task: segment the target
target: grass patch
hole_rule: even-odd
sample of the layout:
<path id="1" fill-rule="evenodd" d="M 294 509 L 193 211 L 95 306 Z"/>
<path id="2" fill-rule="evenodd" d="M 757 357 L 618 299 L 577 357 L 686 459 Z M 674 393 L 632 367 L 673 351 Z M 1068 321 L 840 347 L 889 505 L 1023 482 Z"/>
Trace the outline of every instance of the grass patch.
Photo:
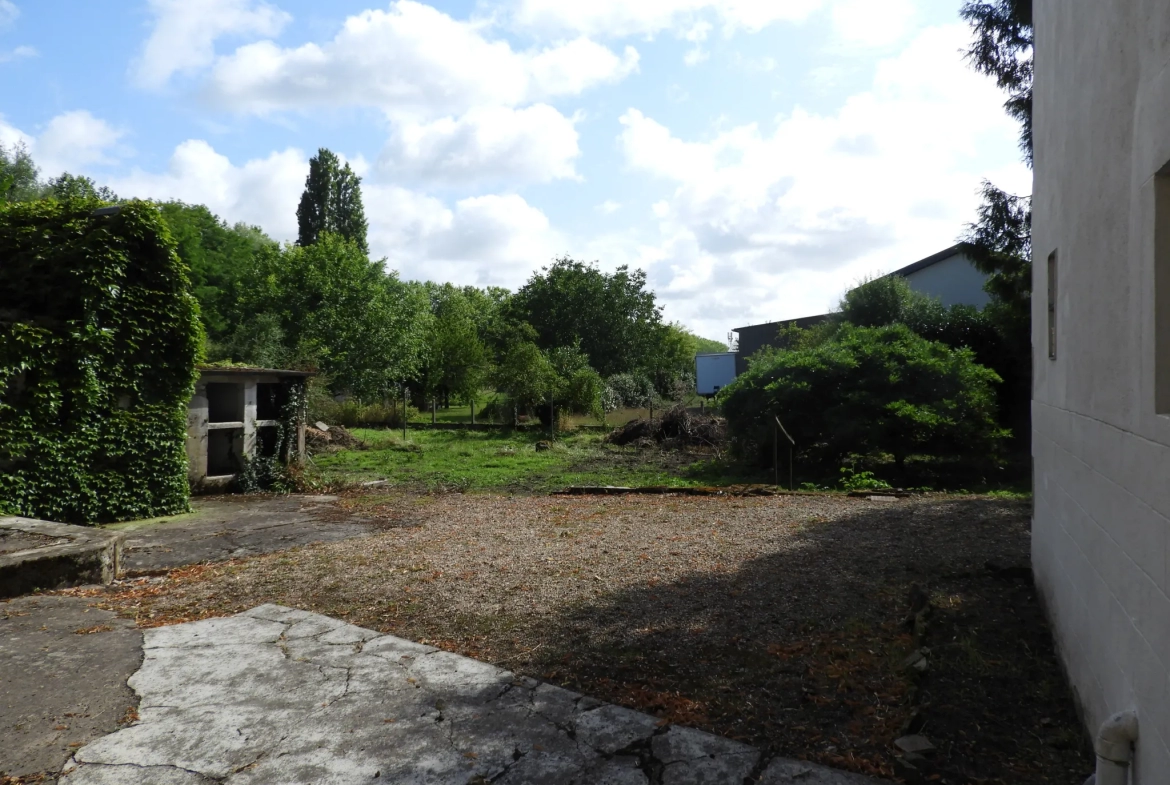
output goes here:
<path id="1" fill-rule="evenodd" d="M 327 484 L 341 484 L 384 479 L 395 485 L 430 490 L 453 490 L 476 491 L 499 490 L 542 493 L 575 485 L 667 486 L 724 485 L 747 481 L 745 476 L 702 454 L 616 446 L 605 443 L 600 433 L 568 433 L 549 443 L 546 434 L 527 432 L 476 431 L 412 431 L 404 441 L 400 432 L 369 429 L 355 429 L 351 432 L 365 443 L 368 448 L 317 456 L 313 459 L 321 480 Z M 549 444 L 548 450 L 536 448 L 542 442 Z"/>

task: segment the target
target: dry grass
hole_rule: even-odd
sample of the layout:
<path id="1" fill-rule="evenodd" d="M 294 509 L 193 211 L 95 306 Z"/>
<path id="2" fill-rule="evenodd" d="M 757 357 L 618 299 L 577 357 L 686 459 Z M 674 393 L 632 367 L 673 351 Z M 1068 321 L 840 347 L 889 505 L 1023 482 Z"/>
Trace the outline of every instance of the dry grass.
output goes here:
<path id="1" fill-rule="evenodd" d="M 1021 586 L 1000 587 L 984 564 L 1027 564 L 1027 509 L 1016 502 L 956 497 L 892 503 L 824 496 L 757 498 L 611 497 L 514 498 L 457 495 L 349 497 L 342 504 L 389 526 L 384 534 L 192 569 L 119 587 L 102 601 L 150 625 L 231 613 L 268 601 L 313 610 L 464 654 L 792 756 L 805 757 L 862 772 L 894 776 L 893 739 L 902 733 L 919 702 L 940 755 L 933 768 L 945 782 L 1041 782 L 1084 764 L 1084 750 L 1064 751 L 1044 740 L 1077 723 L 1032 596 L 1021 599 Z M 937 596 L 939 636 L 966 636 L 962 657 L 938 656 L 938 696 L 911 680 L 898 665 L 915 644 L 901 626 L 907 589 L 917 581 Z M 998 624 L 993 646 L 1010 649 L 1016 638 L 1027 642 L 1021 668 L 998 667 L 996 689 L 983 688 L 974 670 L 992 662 L 1016 662 L 1020 651 L 981 651 L 984 626 Z M 1044 717 L 1049 725 L 1001 759 L 986 753 L 1000 723 L 1007 734 L 1021 718 L 1029 725 Z M 968 751 L 965 727 L 977 723 L 980 729 Z M 1003 708 L 1002 692 L 1010 692 L 1019 713 Z"/>

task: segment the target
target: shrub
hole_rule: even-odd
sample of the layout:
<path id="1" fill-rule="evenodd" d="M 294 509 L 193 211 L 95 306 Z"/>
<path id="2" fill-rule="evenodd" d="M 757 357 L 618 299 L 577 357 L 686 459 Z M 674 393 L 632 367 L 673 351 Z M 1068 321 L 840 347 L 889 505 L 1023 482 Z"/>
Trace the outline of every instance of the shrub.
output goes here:
<path id="1" fill-rule="evenodd" d="M 770 458 L 775 416 L 779 416 L 795 440 L 800 457 L 822 466 L 840 466 L 847 456 L 879 457 L 890 454 L 901 470 L 910 455 L 945 457 L 976 456 L 994 457 L 1005 434 L 997 425 L 994 386 L 1000 379 L 993 371 L 975 363 L 972 351 L 926 340 L 902 325 L 865 329 L 843 323 L 832 340 L 817 346 L 771 352 L 758 356 L 745 373 L 721 392 L 717 400 L 727 420 L 735 449 L 743 456 L 763 461 Z"/>
<path id="2" fill-rule="evenodd" d="M 617 404 L 610 409 L 624 408 L 642 408 L 648 405 L 654 392 L 653 384 L 649 378 L 640 374 L 621 373 L 610 376 L 606 381 L 607 391 L 606 396 L 608 401 Z"/>

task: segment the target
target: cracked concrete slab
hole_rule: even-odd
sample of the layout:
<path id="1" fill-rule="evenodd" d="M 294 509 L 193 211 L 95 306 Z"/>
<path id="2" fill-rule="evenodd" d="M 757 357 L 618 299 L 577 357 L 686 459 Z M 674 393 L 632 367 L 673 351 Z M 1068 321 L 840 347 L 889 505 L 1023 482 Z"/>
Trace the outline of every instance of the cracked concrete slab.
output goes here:
<path id="1" fill-rule="evenodd" d="M 335 496 L 290 495 L 266 498 L 239 496 L 197 498 L 192 501 L 194 512 L 167 518 L 110 525 L 104 528 L 120 531 L 126 538 L 121 564 L 127 575 L 154 573 L 190 564 L 246 557 L 318 542 L 327 542 L 368 535 L 385 526 L 337 514 Z"/>
<path id="2" fill-rule="evenodd" d="M 138 722 L 80 747 L 64 769 L 61 785 L 141 784 L 318 785 L 383 782 L 428 785 L 740 785 L 755 772 L 764 772 L 760 782 L 829 785 L 874 785 L 878 782 L 792 761 L 763 761 L 757 749 L 692 729 L 660 724 L 654 717 L 607 704 L 470 659 L 302 611 L 267 604 L 230 618 L 212 619 L 145 631 L 143 665 L 128 681 L 141 700 Z"/>
<path id="3" fill-rule="evenodd" d="M 126 682 L 142 662 L 142 633 L 128 620 L 117 617 L 113 612 L 93 608 L 81 597 L 31 596 L 0 602 L 0 774 L 26 776 L 59 771 L 76 747 L 112 732 L 138 701 Z"/>

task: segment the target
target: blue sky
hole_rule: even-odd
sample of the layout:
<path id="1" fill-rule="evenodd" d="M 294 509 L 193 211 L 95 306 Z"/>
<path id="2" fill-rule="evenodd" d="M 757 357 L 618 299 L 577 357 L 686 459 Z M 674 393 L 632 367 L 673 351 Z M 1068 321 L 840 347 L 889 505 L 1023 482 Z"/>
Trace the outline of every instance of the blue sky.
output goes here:
<path id="1" fill-rule="evenodd" d="M 513 287 L 560 255 L 645 269 L 670 318 L 714 339 L 741 325 L 824 312 L 859 278 L 893 269 L 951 245 L 972 216 L 983 177 L 1018 193 L 1030 190 L 1030 175 L 1019 162 L 1014 124 L 1001 113 L 1002 95 L 961 61 L 968 34 L 957 16 L 960 0 L 551 0 L 331 0 L 125 0 L 116 4 L 59 0 L 0 0 L 0 144 L 26 143 L 47 177 L 66 171 L 85 174 L 127 196 L 203 202 L 229 222 L 255 223 L 280 240 L 295 237 L 295 211 L 311 154 L 325 146 L 342 155 L 362 174 L 372 252 L 405 277 Z"/>

